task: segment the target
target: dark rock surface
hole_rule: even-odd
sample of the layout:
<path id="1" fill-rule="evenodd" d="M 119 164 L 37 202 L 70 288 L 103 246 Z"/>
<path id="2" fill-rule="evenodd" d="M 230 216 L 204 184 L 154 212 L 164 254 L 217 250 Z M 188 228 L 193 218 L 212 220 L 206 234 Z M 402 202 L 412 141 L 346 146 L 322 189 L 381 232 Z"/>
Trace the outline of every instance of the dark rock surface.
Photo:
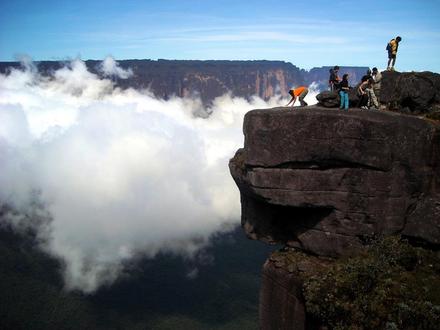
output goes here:
<path id="1" fill-rule="evenodd" d="M 323 272 L 332 262 L 323 258 L 304 255 L 299 252 L 289 251 L 274 251 L 266 261 L 263 267 L 260 295 L 259 317 L 260 329 L 265 330 L 278 329 L 289 330 L 294 329 L 298 330 L 305 329 L 318 329 L 319 325 L 312 320 L 308 319 L 305 307 L 305 303 L 303 295 L 303 287 L 305 279 Z"/>
<path id="2" fill-rule="evenodd" d="M 336 108 L 340 106 L 340 97 L 337 91 L 323 91 L 316 96 L 319 105 L 328 108 Z M 349 92 L 349 106 L 352 107 L 356 107 L 359 100 L 358 96 L 356 94 L 356 88 L 352 88 Z"/>
<path id="3" fill-rule="evenodd" d="M 306 314 L 304 301 L 302 294 L 303 281 L 296 274 L 292 274 L 282 267 L 277 267 L 275 262 L 269 258 L 263 266 L 260 296 L 259 317 L 260 329 L 264 330 L 275 329 L 295 329 L 300 330 L 305 329 L 306 319 Z"/>
<path id="4" fill-rule="evenodd" d="M 287 244 L 317 255 L 334 256 L 353 254 L 362 246 L 363 237 L 378 234 L 400 234 L 438 247 L 439 243 L 440 163 L 440 125 L 426 120 L 389 112 L 350 110 L 349 112 L 311 107 L 292 110 L 281 108 L 252 111 L 246 114 L 244 122 L 245 144 L 230 161 L 230 170 L 241 192 L 242 212 L 242 225 L 250 238 L 270 242 Z"/>
<path id="5" fill-rule="evenodd" d="M 432 111 L 434 105 L 440 104 L 440 74 L 429 72 L 406 72 L 402 73 L 386 71 L 382 73 L 383 75 L 381 94 L 381 102 L 388 104 L 391 109 L 397 110 L 401 110 L 412 113 L 423 113 Z"/>

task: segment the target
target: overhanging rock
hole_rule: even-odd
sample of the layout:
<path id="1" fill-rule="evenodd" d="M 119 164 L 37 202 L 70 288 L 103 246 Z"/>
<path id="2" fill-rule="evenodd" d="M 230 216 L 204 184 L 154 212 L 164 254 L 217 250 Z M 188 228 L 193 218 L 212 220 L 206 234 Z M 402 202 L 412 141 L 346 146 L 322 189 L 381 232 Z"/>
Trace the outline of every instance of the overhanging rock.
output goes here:
<path id="1" fill-rule="evenodd" d="M 249 237 L 267 242 L 287 244 L 318 255 L 337 256 L 355 253 L 362 244 L 364 237 L 380 234 L 401 234 L 425 243 L 440 246 L 440 128 L 438 124 L 422 119 L 388 112 L 351 110 L 347 112 L 316 107 L 292 109 L 283 108 L 251 111 L 245 115 L 244 126 L 245 144 L 230 161 L 230 171 L 241 192 L 242 214 L 242 225 Z"/>

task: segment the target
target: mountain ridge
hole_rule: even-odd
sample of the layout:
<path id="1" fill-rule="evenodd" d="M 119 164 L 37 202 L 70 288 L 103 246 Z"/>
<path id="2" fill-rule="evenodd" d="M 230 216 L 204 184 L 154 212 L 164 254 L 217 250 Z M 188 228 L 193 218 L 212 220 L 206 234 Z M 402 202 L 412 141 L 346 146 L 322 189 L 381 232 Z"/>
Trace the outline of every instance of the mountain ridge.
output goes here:
<path id="1" fill-rule="evenodd" d="M 289 62 L 281 61 L 259 60 L 236 61 L 232 60 L 167 60 L 135 59 L 117 61 L 120 68 L 125 70 L 130 69 L 134 74 L 127 79 L 122 79 L 115 76 L 111 77 L 115 85 L 123 89 L 131 88 L 140 89 L 148 89 L 157 97 L 166 100 L 173 96 L 182 97 L 199 96 L 204 104 L 212 102 L 215 98 L 228 93 L 234 96 L 248 99 L 255 95 L 265 100 L 277 95 L 287 97 L 289 88 L 300 85 L 309 85 L 315 81 L 317 90 L 326 89 L 330 66 L 313 68 L 309 71 L 300 68 Z M 69 61 L 36 61 L 36 66 L 41 73 L 48 76 L 54 71 L 68 65 Z M 340 73 L 349 73 L 352 84 L 357 83 L 369 67 L 341 67 Z M 104 77 L 98 68 L 103 61 L 93 60 L 86 60 L 85 63 L 89 71 Z M 18 62 L 0 62 L 0 73 L 7 73 L 9 67 L 18 68 L 22 65 Z"/>

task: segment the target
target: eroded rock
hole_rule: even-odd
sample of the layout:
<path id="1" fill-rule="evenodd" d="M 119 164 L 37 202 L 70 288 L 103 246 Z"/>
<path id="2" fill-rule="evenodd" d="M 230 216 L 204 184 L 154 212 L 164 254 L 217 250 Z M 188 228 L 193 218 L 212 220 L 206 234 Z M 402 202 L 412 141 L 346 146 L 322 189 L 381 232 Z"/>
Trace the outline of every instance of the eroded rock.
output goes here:
<path id="1" fill-rule="evenodd" d="M 433 211 L 438 209 L 440 185 L 440 128 L 437 124 L 418 118 L 387 112 L 350 110 L 349 112 L 311 107 L 292 110 L 282 108 L 250 111 L 244 119 L 245 144 L 230 161 L 230 170 L 241 192 L 242 212 L 242 225 L 249 237 L 267 242 L 287 244 L 318 255 L 337 256 L 355 253 L 362 245 L 362 237 L 378 234 L 400 234 L 434 245 L 439 245 L 438 218 Z"/>

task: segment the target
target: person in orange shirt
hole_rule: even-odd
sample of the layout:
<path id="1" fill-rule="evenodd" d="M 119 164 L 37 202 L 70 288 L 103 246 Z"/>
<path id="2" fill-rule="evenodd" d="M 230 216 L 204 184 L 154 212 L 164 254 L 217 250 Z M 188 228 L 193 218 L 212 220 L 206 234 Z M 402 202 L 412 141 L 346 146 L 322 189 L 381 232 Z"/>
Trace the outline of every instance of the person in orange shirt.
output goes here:
<path id="1" fill-rule="evenodd" d="M 305 106 L 309 105 L 304 101 L 305 96 L 308 94 L 308 88 L 304 86 L 300 86 L 296 88 L 289 90 L 289 94 L 293 97 L 292 98 L 286 106 L 289 106 L 292 102 L 292 108 L 298 97 L 301 106 Z"/>

